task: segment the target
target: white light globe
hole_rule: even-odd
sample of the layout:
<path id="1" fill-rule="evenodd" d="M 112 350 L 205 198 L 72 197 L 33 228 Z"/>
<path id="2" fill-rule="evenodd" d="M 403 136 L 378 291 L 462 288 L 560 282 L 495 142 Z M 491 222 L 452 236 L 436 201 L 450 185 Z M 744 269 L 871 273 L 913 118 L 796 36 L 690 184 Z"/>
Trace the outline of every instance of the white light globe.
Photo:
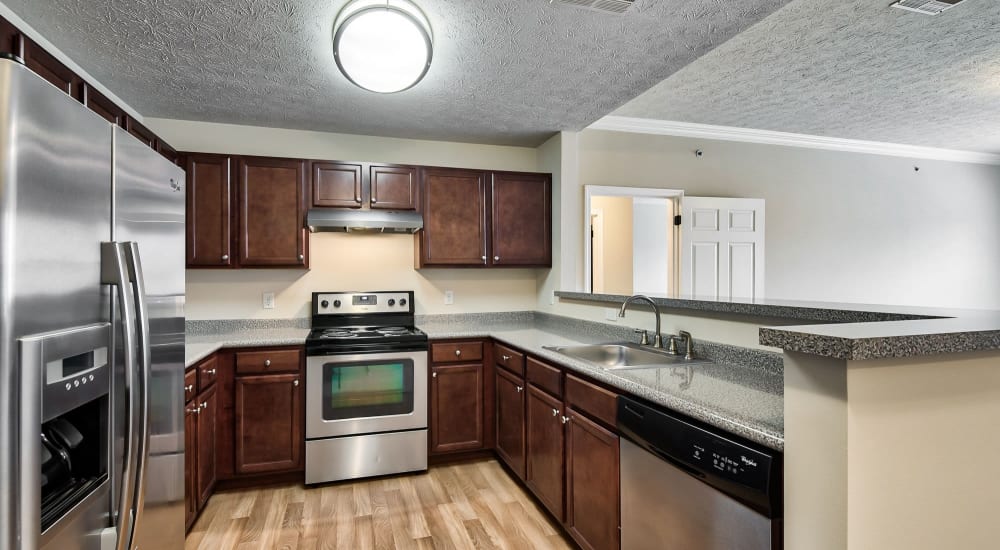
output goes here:
<path id="1" fill-rule="evenodd" d="M 334 53 L 339 68 L 350 81 L 364 89 L 380 93 L 392 93 L 408 89 L 421 80 L 429 67 L 432 55 L 432 40 L 426 18 L 413 4 L 407 5 L 399 0 L 375 2 L 371 0 L 357 0 L 346 6 L 338 17 L 334 30 Z"/>

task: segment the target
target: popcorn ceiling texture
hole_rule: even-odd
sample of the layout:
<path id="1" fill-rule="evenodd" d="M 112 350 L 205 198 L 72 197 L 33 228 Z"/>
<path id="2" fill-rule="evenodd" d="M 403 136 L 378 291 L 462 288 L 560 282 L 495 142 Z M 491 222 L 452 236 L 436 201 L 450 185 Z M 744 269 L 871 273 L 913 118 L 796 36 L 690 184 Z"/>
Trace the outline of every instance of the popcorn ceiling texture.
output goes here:
<path id="1" fill-rule="evenodd" d="M 353 86 L 337 70 L 332 53 L 332 23 L 344 0 L 6 0 L 5 4 L 103 84 L 145 116 L 385 136 L 512 145 L 537 146 L 558 130 L 580 130 L 769 14 L 789 0 L 639 0 L 626 15 L 603 14 L 539 0 L 417 0 L 431 21 L 436 43 L 434 62 L 424 81 L 411 90 L 394 95 L 376 95 Z"/>
<path id="2" fill-rule="evenodd" d="M 677 72 L 613 113 L 622 116 L 720 125 L 996 153 L 1000 150 L 1000 1 L 993 0 L 969 0 L 938 16 L 927 16 L 888 7 L 892 1 L 854 0 L 795 0 L 761 22 Z"/>

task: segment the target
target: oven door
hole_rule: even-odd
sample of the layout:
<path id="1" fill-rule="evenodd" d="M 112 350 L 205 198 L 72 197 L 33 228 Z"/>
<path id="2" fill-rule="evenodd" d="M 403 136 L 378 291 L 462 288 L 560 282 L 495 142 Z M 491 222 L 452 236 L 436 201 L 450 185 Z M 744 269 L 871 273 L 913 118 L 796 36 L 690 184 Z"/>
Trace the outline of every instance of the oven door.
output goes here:
<path id="1" fill-rule="evenodd" d="M 307 358 L 306 387 L 306 438 L 310 439 L 427 428 L 427 351 L 343 355 L 311 356 Z"/>

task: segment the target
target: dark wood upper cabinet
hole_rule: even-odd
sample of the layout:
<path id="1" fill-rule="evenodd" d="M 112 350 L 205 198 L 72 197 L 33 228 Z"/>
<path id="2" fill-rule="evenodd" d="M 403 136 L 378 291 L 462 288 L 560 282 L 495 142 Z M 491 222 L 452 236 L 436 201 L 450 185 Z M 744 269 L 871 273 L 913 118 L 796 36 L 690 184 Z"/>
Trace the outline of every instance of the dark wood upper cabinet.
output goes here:
<path id="1" fill-rule="evenodd" d="M 0 53 L 10 53 L 23 58 L 23 37 L 18 29 L 12 24 L 4 18 L 0 17 Z"/>
<path id="2" fill-rule="evenodd" d="M 431 453 L 441 453 L 475 450 L 484 448 L 483 364 L 460 364 L 436 366 L 431 368 L 430 402 L 431 428 Z"/>
<path id="3" fill-rule="evenodd" d="M 370 169 L 370 205 L 372 209 L 401 210 L 416 210 L 418 205 L 418 168 L 410 166 L 372 165 Z"/>
<path id="4" fill-rule="evenodd" d="M 486 244 L 487 221 L 486 216 L 486 172 L 439 168 L 424 169 L 423 180 L 423 209 L 424 227 L 416 235 L 418 250 L 416 255 L 418 267 L 449 266 L 485 266 L 487 257 Z"/>
<path id="5" fill-rule="evenodd" d="M 565 524 L 573 537 L 585 550 L 616 550 L 620 547 L 619 464 L 619 437 L 573 409 L 569 407 L 566 435 L 566 493 L 567 497 Z"/>
<path id="6" fill-rule="evenodd" d="M 520 377 L 499 368 L 495 370 L 496 382 L 496 450 L 499 457 L 514 471 L 516 475 L 523 479 L 525 475 L 525 400 L 524 381 Z"/>
<path id="7" fill-rule="evenodd" d="M 320 207 L 361 208 L 363 204 L 363 169 L 361 164 L 314 161 L 312 165 L 312 206 Z"/>
<path id="8" fill-rule="evenodd" d="M 218 402 L 216 396 L 216 389 L 214 385 L 207 390 L 201 393 L 197 400 L 199 411 L 197 415 L 197 486 L 199 498 L 199 507 L 204 506 L 213 491 L 217 479 L 216 470 L 216 422 L 218 411 Z"/>
<path id="9" fill-rule="evenodd" d="M 565 476 L 564 453 L 565 443 L 562 402 L 528 383 L 527 389 L 526 424 L 526 463 L 525 482 L 539 499 L 559 521 L 564 521 L 564 490 Z"/>
<path id="10" fill-rule="evenodd" d="M 82 83 L 83 104 L 92 111 L 101 116 L 110 122 L 122 128 L 126 128 L 126 115 L 125 111 L 86 82 Z"/>
<path id="11" fill-rule="evenodd" d="M 302 468 L 302 449 L 304 441 L 300 378 L 299 374 L 236 377 L 235 382 L 234 414 L 235 418 L 235 469 L 237 474 L 245 474 L 290 471 Z"/>
<path id="12" fill-rule="evenodd" d="M 187 215 L 186 243 L 187 265 L 191 267 L 232 267 L 236 264 L 231 249 L 231 204 L 233 196 L 232 179 L 232 156 L 193 153 L 186 155 L 187 184 L 186 189 Z"/>
<path id="13" fill-rule="evenodd" d="M 241 157 L 239 161 L 238 195 L 239 199 L 238 227 L 239 231 L 239 266 L 278 267 L 307 267 L 307 242 L 305 224 L 305 204 L 306 160 L 254 157 Z"/>
<path id="14" fill-rule="evenodd" d="M 172 147 L 161 139 L 157 139 L 156 149 L 159 154 L 171 162 L 179 166 L 183 166 L 181 155 Z"/>
<path id="15" fill-rule="evenodd" d="M 82 100 L 81 79 L 70 69 L 31 39 L 23 37 L 23 56 L 26 66 L 64 92 L 78 100 Z"/>
<path id="16" fill-rule="evenodd" d="M 551 266 L 551 219 L 552 213 L 550 177 L 546 174 L 497 172 L 492 175 L 491 190 L 492 218 L 491 243 L 492 256 L 490 265 L 503 266 Z"/>
<path id="17" fill-rule="evenodd" d="M 152 149 L 156 150 L 157 136 L 150 130 L 135 120 L 130 116 L 126 116 L 126 121 L 125 128 L 128 132 L 130 134 L 138 139 Z"/>

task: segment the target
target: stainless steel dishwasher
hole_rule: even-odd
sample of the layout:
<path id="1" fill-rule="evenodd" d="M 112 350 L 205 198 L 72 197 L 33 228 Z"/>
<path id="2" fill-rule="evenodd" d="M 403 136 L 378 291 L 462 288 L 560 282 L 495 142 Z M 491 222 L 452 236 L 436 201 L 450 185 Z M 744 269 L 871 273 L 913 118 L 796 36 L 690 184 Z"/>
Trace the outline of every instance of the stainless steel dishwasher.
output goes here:
<path id="1" fill-rule="evenodd" d="M 618 427 L 623 436 L 620 440 L 621 494 L 621 550 L 773 550 L 781 548 L 781 454 L 661 408 L 626 397 L 619 397 Z"/>

